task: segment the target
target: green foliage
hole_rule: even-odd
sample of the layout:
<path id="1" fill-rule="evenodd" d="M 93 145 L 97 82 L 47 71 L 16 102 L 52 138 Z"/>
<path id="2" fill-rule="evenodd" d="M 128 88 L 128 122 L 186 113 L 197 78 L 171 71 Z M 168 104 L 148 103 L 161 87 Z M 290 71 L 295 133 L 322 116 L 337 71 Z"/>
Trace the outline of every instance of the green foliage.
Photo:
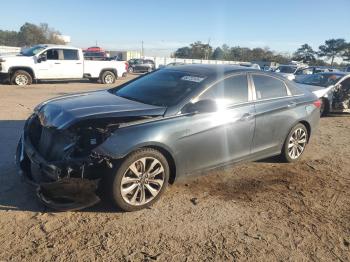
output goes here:
<path id="1" fill-rule="evenodd" d="M 37 25 L 29 23 L 25 23 L 20 29 L 19 32 L 13 31 L 6 31 L 0 30 L 0 45 L 15 46 L 31 46 L 37 44 L 64 44 L 64 42 L 57 36 L 61 34 L 56 29 L 49 28 L 48 24 L 43 24 Z"/>
<path id="2" fill-rule="evenodd" d="M 342 54 L 343 60 L 349 63 L 350 61 L 350 43 L 346 43 L 346 46 L 345 44 L 343 52 Z"/>
<path id="3" fill-rule="evenodd" d="M 293 60 L 299 61 L 305 63 L 310 63 L 315 61 L 316 59 L 315 57 L 316 53 L 312 48 L 312 47 L 307 44 L 303 44 L 293 55 Z"/>
<path id="4" fill-rule="evenodd" d="M 228 60 L 233 61 L 252 62 L 257 61 L 276 62 L 280 64 L 285 64 L 291 61 L 291 59 L 312 65 L 317 65 L 322 66 L 329 65 L 327 62 L 321 59 L 317 59 L 317 56 L 331 59 L 331 65 L 334 65 L 334 57 L 343 57 L 344 61 L 350 61 L 350 43 L 346 43 L 344 39 L 332 39 L 325 41 L 325 45 L 319 47 L 320 51 L 318 52 L 314 51 L 310 45 L 304 44 L 294 52 L 293 57 L 290 57 L 289 54 L 283 54 L 272 51 L 268 48 L 257 48 L 249 49 L 251 48 L 237 46 L 231 47 L 225 44 L 220 47 L 216 47 L 212 53 L 213 48 L 209 44 L 204 44 L 199 41 L 193 43 L 188 46 L 177 49 L 173 56 L 178 58 L 199 59 Z"/>
<path id="5" fill-rule="evenodd" d="M 331 65 L 333 65 L 334 59 L 336 57 L 341 56 L 342 53 L 346 45 L 346 43 L 344 39 L 328 39 L 330 40 L 326 40 L 324 45 L 319 46 L 319 50 L 320 50 L 318 54 L 321 57 L 326 57 L 327 59 L 331 59 Z"/>

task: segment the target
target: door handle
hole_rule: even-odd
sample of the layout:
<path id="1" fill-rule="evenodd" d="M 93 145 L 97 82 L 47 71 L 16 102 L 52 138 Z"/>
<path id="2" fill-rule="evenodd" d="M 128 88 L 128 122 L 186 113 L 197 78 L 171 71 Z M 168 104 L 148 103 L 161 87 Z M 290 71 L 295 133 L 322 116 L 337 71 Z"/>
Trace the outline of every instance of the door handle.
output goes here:
<path id="1" fill-rule="evenodd" d="M 53 64 L 62 64 L 57 62 L 56 62 Z"/>
<path id="2" fill-rule="evenodd" d="M 81 63 L 75 63 L 78 64 L 83 64 Z"/>
<path id="3" fill-rule="evenodd" d="M 287 105 L 288 107 L 289 108 L 296 107 L 296 102 L 291 102 Z"/>
<path id="4" fill-rule="evenodd" d="M 252 119 L 254 116 L 254 114 L 249 113 L 245 113 L 245 115 L 244 113 L 240 119 L 240 121 L 246 121 Z"/>

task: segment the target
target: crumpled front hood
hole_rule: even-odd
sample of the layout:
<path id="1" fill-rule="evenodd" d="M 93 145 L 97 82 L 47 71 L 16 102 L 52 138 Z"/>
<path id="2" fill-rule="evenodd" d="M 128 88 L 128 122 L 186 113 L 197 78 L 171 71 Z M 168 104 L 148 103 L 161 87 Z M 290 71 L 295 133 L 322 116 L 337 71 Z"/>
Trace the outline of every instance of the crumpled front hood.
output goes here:
<path id="1" fill-rule="evenodd" d="M 35 112 L 39 117 L 40 121 L 43 126 L 52 127 L 59 129 L 64 129 L 82 120 L 120 117 L 145 116 L 159 116 L 165 113 L 166 108 L 144 104 L 117 96 L 105 90 L 103 91 L 99 91 L 76 94 L 55 98 L 47 101 L 37 106 Z"/>

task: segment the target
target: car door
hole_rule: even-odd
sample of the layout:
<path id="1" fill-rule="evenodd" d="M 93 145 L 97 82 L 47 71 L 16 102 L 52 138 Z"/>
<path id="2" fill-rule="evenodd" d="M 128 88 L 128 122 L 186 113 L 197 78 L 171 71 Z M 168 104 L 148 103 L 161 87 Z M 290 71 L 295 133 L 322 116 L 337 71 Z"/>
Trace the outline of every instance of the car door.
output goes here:
<path id="1" fill-rule="evenodd" d="M 135 71 L 142 71 L 142 67 L 143 61 L 142 59 L 137 59 L 136 61 L 135 59 L 134 70 Z"/>
<path id="2" fill-rule="evenodd" d="M 282 80 L 273 76 L 266 75 L 255 73 L 251 74 L 252 86 L 255 91 L 254 93 L 256 102 L 255 103 L 255 107 L 256 113 L 255 117 L 256 121 L 255 131 L 252 148 L 252 154 L 271 154 L 276 153 L 280 150 L 285 138 L 296 118 L 296 114 L 292 111 L 297 107 L 297 100 L 292 96 L 290 91 Z"/>
<path id="3" fill-rule="evenodd" d="M 62 73 L 62 78 L 82 78 L 83 76 L 83 68 L 82 59 L 80 59 L 78 50 L 76 49 L 63 49 L 63 60 L 61 60 L 61 64 L 64 69 Z"/>
<path id="4" fill-rule="evenodd" d="M 195 102 L 201 100 L 210 99 L 215 101 L 218 107 L 218 111 L 210 113 L 201 113 L 192 115 L 187 117 L 188 124 L 187 135 L 180 141 L 183 152 L 193 152 L 189 155 L 188 153 L 179 154 L 179 161 L 185 164 L 187 171 L 190 171 L 217 166 L 226 162 L 241 159 L 249 155 L 254 132 L 255 122 L 254 115 L 255 111 L 253 102 L 252 102 L 246 74 L 241 74 L 228 77 L 218 82 L 209 88 L 197 98 L 192 101 Z"/>
<path id="5" fill-rule="evenodd" d="M 63 67 L 61 61 L 62 63 L 63 57 L 63 53 L 61 49 L 51 48 L 53 49 L 48 49 L 41 53 L 38 57 L 36 68 L 37 68 L 36 73 L 36 77 L 39 79 L 57 79 L 62 78 L 62 72 L 64 68 Z M 39 61 L 40 58 L 40 63 Z"/>

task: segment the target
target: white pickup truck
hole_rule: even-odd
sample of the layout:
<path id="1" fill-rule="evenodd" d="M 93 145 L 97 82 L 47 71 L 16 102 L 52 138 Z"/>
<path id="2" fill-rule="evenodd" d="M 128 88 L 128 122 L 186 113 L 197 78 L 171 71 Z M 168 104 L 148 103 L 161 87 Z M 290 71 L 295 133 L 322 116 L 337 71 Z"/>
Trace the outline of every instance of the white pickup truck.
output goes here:
<path id="1" fill-rule="evenodd" d="M 0 56 L 0 78 L 9 80 L 11 84 L 23 86 L 31 84 L 35 80 L 48 80 L 79 79 L 86 78 L 96 82 L 99 80 L 103 83 L 108 84 L 114 83 L 117 77 L 126 76 L 128 64 L 124 61 L 100 61 L 84 60 L 84 56 L 82 50 L 78 48 L 68 46 L 50 45 L 37 45 L 23 51 L 20 55 L 4 56 Z"/>

